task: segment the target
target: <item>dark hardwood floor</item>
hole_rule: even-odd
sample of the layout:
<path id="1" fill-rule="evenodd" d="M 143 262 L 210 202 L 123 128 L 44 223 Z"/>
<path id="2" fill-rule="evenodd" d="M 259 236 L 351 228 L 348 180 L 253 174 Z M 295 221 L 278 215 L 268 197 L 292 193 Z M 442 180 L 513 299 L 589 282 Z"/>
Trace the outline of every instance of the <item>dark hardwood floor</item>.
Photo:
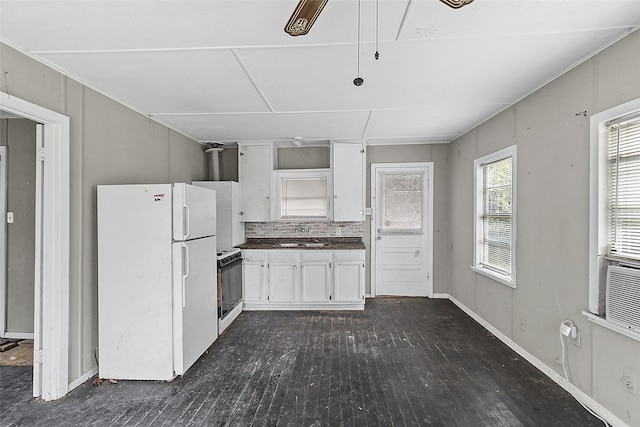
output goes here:
<path id="1" fill-rule="evenodd" d="M 0 367 L 0 424 L 10 426 L 156 425 L 161 426 L 197 425 L 216 426 L 428 426 L 603 426 L 567 393 L 448 301 L 419 298 L 379 298 L 367 301 L 365 312 L 244 312 L 184 376 L 169 383 L 159 382 L 119 381 L 116 385 L 105 381 L 99 388 L 88 381 L 57 402 L 44 402 L 30 398 L 31 369 Z"/>

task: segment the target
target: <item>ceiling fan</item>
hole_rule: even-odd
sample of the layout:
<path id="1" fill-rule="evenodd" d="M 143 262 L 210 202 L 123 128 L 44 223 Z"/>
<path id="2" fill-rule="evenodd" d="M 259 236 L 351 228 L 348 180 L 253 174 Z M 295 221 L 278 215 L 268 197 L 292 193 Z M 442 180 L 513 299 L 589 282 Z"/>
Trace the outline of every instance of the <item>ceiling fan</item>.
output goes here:
<path id="1" fill-rule="evenodd" d="M 307 34 L 326 4 L 328 0 L 299 0 L 298 3 L 285 27 L 284 31 L 292 36 L 298 36 Z M 472 2 L 474 0 L 439 0 L 442 2 L 455 9 L 457 9 Z"/>

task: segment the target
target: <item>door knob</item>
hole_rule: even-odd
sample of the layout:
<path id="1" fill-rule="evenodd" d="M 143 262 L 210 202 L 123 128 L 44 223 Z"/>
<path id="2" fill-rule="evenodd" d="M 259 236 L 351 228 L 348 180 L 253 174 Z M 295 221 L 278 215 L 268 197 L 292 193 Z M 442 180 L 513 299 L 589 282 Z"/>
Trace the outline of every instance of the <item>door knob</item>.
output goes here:
<path id="1" fill-rule="evenodd" d="M 381 236 L 377 236 L 376 240 L 380 240 L 383 238 Z"/>

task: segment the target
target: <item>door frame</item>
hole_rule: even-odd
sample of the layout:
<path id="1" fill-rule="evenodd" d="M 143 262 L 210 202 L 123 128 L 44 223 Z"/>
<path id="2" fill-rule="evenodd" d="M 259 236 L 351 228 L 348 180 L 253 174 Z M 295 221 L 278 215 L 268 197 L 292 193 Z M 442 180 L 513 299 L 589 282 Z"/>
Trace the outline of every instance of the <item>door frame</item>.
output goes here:
<path id="1" fill-rule="evenodd" d="M 7 209 L 7 146 L 0 146 L 0 221 L 3 221 L 0 225 L 0 337 L 5 337 L 6 331 L 6 284 L 7 274 L 6 270 L 7 262 L 7 223 L 6 219 Z"/>
<path id="2" fill-rule="evenodd" d="M 377 241 L 375 237 L 376 233 L 376 200 L 377 184 L 376 175 L 378 170 L 389 168 L 400 169 L 404 168 L 408 170 L 416 168 L 427 168 L 426 176 L 428 181 L 427 189 L 425 191 L 427 199 L 427 209 L 424 211 L 427 216 L 425 230 L 428 234 L 427 239 L 428 255 L 425 261 L 427 270 L 430 276 L 428 279 L 427 297 L 433 298 L 433 192 L 434 162 L 411 162 L 409 163 L 371 163 L 370 192 L 371 219 L 370 223 L 371 261 L 369 266 L 370 272 L 370 297 L 376 297 L 376 265 Z"/>
<path id="3" fill-rule="evenodd" d="M 42 179 L 36 182 L 36 212 L 35 301 L 39 302 L 34 309 L 34 332 L 38 330 L 39 336 L 34 333 L 34 342 L 40 340 L 40 352 L 34 347 L 34 397 L 40 396 L 44 401 L 54 400 L 64 396 L 69 390 L 68 372 L 69 306 L 70 181 L 70 156 L 69 117 L 0 91 L 0 107 L 5 111 L 44 125 L 44 149 L 38 150 L 38 166 L 41 170 Z"/>

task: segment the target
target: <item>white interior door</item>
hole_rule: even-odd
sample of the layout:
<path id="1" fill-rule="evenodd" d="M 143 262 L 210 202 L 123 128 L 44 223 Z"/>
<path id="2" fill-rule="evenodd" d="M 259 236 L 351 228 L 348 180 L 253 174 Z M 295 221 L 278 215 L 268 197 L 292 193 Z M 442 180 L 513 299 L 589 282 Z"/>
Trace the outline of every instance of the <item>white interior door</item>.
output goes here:
<path id="1" fill-rule="evenodd" d="M 34 283 L 35 287 L 34 292 L 34 339 L 33 346 L 34 352 L 33 375 L 33 397 L 40 397 L 42 394 L 43 346 L 43 326 L 42 322 L 43 312 L 43 279 L 40 266 L 42 266 L 43 258 L 42 236 L 43 228 L 43 162 L 41 161 L 40 154 L 44 148 L 44 125 L 36 124 L 36 160 L 36 189 L 35 212 L 35 262 Z"/>
<path id="2" fill-rule="evenodd" d="M 371 205 L 374 209 L 372 223 L 372 296 L 381 295 L 412 296 L 432 296 L 432 189 L 433 163 L 398 163 L 396 164 L 372 164 L 372 198 Z"/>
<path id="3" fill-rule="evenodd" d="M 6 297 L 6 266 L 7 258 L 6 227 L 7 221 L 6 216 L 7 184 L 6 180 L 7 176 L 6 172 L 7 162 L 7 146 L 0 146 L 0 234 L 0 337 L 4 337 L 6 330 L 6 306 L 7 302 Z"/>

